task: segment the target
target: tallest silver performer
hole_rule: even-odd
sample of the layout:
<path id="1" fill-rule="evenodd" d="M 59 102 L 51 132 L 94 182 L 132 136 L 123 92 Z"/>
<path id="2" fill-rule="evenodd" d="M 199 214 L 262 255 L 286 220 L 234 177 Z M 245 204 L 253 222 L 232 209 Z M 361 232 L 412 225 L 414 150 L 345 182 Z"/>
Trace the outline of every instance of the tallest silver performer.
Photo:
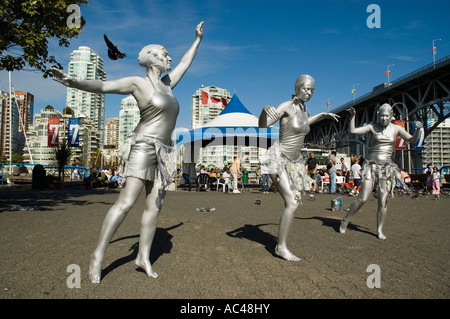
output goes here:
<path id="1" fill-rule="evenodd" d="M 144 270 L 148 276 L 156 278 L 158 274 L 153 271 L 150 261 L 150 252 L 165 194 L 165 187 L 172 180 L 174 163 L 171 162 L 171 136 L 174 129 L 179 111 L 179 104 L 171 91 L 178 83 L 190 66 L 196 54 L 200 43 L 203 37 L 203 21 L 197 26 L 195 40 L 178 65 L 171 71 L 171 59 L 166 48 L 160 45 L 146 45 L 139 54 L 138 61 L 140 65 L 146 68 L 146 76 L 142 77 L 132 76 L 111 81 L 89 80 L 78 80 L 56 69 L 52 69 L 55 80 L 67 86 L 94 93 L 132 94 L 136 100 L 140 111 L 140 122 L 128 139 L 129 149 L 122 154 L 125 164 L 124 173 L 126 177 L 126 183 L 114 205 L 110 209 L 104 219 L 97 247 L 91 256 L 89 274 L 90 280 L 94 283 L 99 283 L 101 278 L 102 262 L 108 244 L 127 214 L 134 204 L 144 188 L 146 205 L 142 216 L 139 249 L 137 257 L 135 261 L 136 265 Z M 164 72 L 169 72 L 163 77 Z"/>

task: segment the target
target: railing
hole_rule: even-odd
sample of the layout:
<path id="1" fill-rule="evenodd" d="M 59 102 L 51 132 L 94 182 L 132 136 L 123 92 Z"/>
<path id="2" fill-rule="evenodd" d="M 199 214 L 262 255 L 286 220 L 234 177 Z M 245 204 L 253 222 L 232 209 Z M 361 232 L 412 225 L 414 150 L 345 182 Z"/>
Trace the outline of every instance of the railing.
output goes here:
<path id="1" fill-rule="evenodd" d="M 32 183 L 32 178 L 33 170 L 36 165 L 42 165 L 46 171 L 46 176 L 59 176 L 58 165 L 40 164 L 11 163 L 0 163 L 1 167 L 1 182 L 0 186 L 2 187 L 6 184 L 7 178 L 14 182 L 15 181 L 19 181 L 25 183 Z M 65 166 L 63 174 L 64 176 L 64 180 L 77 181 L 81 180 L 88 176 L 90 172 L 91 168 L 90 167 L 74 166 Z M 27 167 L 28 172 L 25 176 L 15 175 L 13 173 L 13 166 L 23 166 Z"/>

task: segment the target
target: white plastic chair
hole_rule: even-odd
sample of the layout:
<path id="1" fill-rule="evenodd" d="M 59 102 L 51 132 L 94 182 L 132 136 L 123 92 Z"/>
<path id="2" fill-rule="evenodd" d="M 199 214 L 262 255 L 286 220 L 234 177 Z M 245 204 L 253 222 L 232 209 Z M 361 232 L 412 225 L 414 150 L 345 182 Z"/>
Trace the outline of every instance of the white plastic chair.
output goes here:
<path id="1" fill-rule="evenodd" d="M 330 176 L 321 176 L 320 185 L 322 193 L 324 191 L 324 187 L 325 185 L 329 185 L 330 178 L 328 177 Z"/>
<path id="2" fill-rule="evenodd" d="M 218 178 L 217 185 L 217 191 L 219 191 L 219 187 L 222 186 L 223 192 L 226 192 L 226 187 L 229 183 L 230 182 L 230 178 L 228 177 L 224 178 Z"/>
<path id="3" fill-rule="evenodd" d="M 345 176 L 336 176 L 336 184 L 339 185 L 343 185 L 341 184 L 345 183 Z"/>

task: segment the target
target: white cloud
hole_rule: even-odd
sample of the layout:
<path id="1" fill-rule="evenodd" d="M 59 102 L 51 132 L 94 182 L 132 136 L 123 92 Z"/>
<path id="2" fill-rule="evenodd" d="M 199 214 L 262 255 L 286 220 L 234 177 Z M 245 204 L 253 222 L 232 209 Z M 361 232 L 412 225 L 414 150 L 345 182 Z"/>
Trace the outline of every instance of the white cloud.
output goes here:
<path id="1" fill-rule="evenodd" d="M 419 59 L 415 57 L 411 56 L 403 55 L 391 55 L 390 58 L 395 59 L 400 61 L 409 62 L 415 62 L 419 61 Z"/>

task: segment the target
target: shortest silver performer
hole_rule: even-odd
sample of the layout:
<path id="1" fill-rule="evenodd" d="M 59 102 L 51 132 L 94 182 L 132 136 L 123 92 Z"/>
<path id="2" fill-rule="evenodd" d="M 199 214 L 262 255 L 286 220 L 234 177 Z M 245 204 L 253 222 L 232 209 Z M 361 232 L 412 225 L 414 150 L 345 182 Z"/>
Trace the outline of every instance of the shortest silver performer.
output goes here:
<path id="1" fill-rule="evenodd" d="M 340 232 L 345 233 L 348 224 L 352 216 L 359 211 L 362 206 L 367 200 L 376 184 L 378 195 L 378 221 L 377 234 L 379 239 L 387 239 L 382 230 L 387 213 L 387 202 L 388 196 L 400 174 L 400 170 L 392 159 L 395 149 L 397 136 L 410 143 L 414 143 L 418 140 L 422 123 L 416 122 L 417 131 L 412 136 L 401 127 L 392 123 L 393 117 L 393 112 L 392 107 L 388 104 L 382 104 L 378 110 L 378 122 L 355 128 L 355 119 L 356 111 L 352 106 L 347 110 L 351 113 L 350 126 L 350 133 L 359 135 L 370 134 L 372 143 L 369 155 L 362 164 L 361 186 L 358 198 L 353 201 L 349 208 L 345 209 L 347 213 L 340 226 Z"/>
<path id="2" fill-rule="evenodd" d="M 295 95 L 288 101 L 282 103 L 277 108 L 268 105 L 264 106 L 259 119 L 259 128 L 267 128 L 280 120 L 280 130 L 279 141 L 272 146 L 261 159 L 261 165 L 264 170 L 269 171 L 269 175 L 276 186 L 285 203 L 285 207 L 281 215 L 278 236 L 278 242 L 275 248 L 275 253 L 282 258 L 287 260 L 296 261 L 300 260 L 300 258 L 292 254 L 288 249 L 286 244 L 288 233 L 294 217 L 294 214 L 300 204 L 302 192 L 309 189 L 309 185 L 312 180 L 307 174 L 305 166 L 306 165 L 301 152 L 304 142 L 305 136 L 309 133 L 311 124 L 322 118 L 329 118 L 338 121 L 339 116 L 332 113 L 322 113 L 308 118 L 307 109 L 305 103 L 309 101 L 313 94 L 315 86 L 315 81 L 311 76 L 303 74 L 299 76 L 295 84 Z"/>
<path id="3" fill-rule="evenodd" d="M 149 277 L 157 278 L 157 274 L 152 268 L 150 261 L 150 252 L 165 194 L 166 188 L 176 173 L 175 164 L 171 159 L 174 153 L 171 147 L 171 136 L 174 129 L 179 111 L 179 105 L 171 90 L 176 86 L 190 66 L 196 54 L 200 43 L 203 37 L 203 21 L 196 27 L 196 38 L 177 66 L 171 71 L 171 59 L 165 47 L 153 44 L 145 46 L 138 55 L 138 63 L 147 70 L 144 77 L 132 76 L 110 81 L 90 80 L 82 80 L 76 79 L 56 69 L 52 69 L 55 80 L 66 86 L 96 93 L 132 94 L 136 100 L 140 111 L 140 121 L 133 133 L 129 135 L 126 147 L 122 155 L 125 165 L 124 172 L 126 181 L 115 204 L 110 208 L 104 219 L 96 249 L 91 255 L 89 275 L 90 279 L 93 283 L 99 283 L 101 278 L 102 262 L 106 249 L 114 234 L 144 189 L 146 206 L 142 216 L 139 249 L 135 264 L 144 270 Z M 170 73 L 162 76 L 166 72 Z"/>

